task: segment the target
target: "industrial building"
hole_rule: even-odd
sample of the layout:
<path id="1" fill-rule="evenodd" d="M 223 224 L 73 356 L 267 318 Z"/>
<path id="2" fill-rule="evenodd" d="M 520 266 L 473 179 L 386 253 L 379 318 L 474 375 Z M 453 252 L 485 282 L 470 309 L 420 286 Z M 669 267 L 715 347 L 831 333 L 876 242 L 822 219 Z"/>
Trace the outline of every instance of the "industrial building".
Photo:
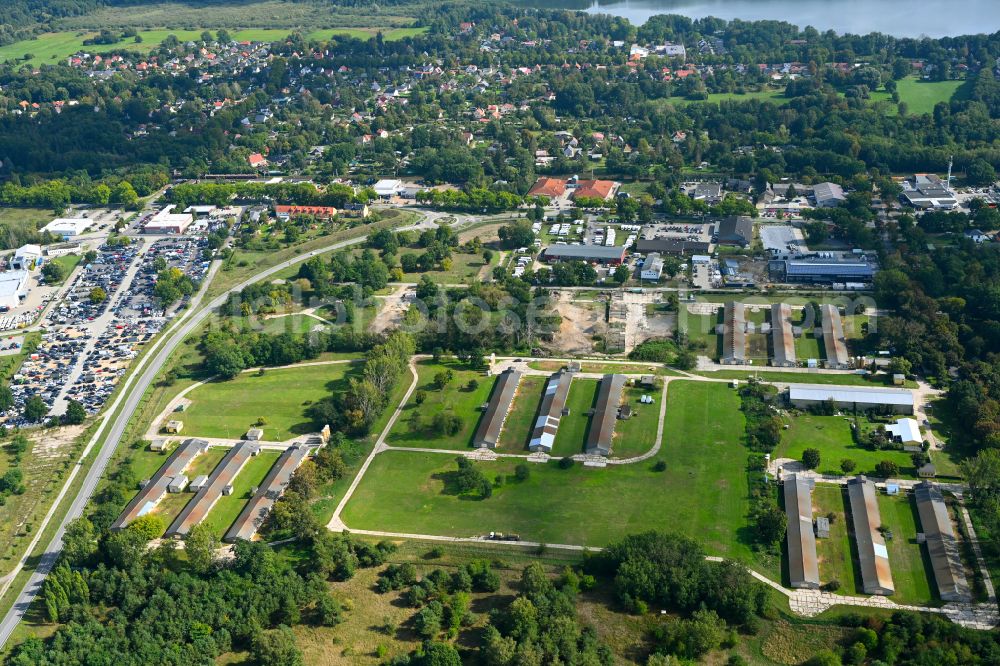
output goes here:
<path id="1" fill-rule="evenodd" d="M 723 347 L 720 363 L 727 365 L 747 365 L 746 350 L 746 330 L 745 307 L 743 303 L 730 301 L 724 305 L 723 330 Z"/>
<path id="2" fill-rule="evenodd" d="M 586 443 L 585 450 L 588 455 L 597 455 L 608 456 L 611 452 L 614 429 L 618 414 L 622 394 L 626 380 L 626 376 L 619 374 L 610 374 L 604 376 L 601 381 Z"/>
<path id="3" fill-rule="evenodd" d="M 836 282 L 859 283 L 870 283 L 876 271 L 873 265 L 865 261 L 852 260 L 846 261 L 828 258 L 824 259 L 808 259 L 771 260 L 768 264 L 769 275 L 772 281 L 784 283 L 828 284 Z"/>
<path id="4" fill-rule="evenodd" d="M 644 258 L 640 271 L 640 278 L 644 280 L 649 280 L 658 281 L 662 275 L 664 263 L 661 257 L 658 253 L 652 253 Z"/>
<path id="5" fill-rule="evenodd" d="M 258 445 L 248 442 L 241 442 L 230 449 L 210 475 L 207 482 L 185 506 L 167 530 L 164 536 L 186 536 L 192 528 L 203 520 L 221 496 L 231 494 L 233 489 L 232 481 L 251 458 L 259 453 L 260 449 Z"/>
<path id="6" fill-rule="evenodd" d="M 935 174 L 915 174 L 913 178 L 903 182 L 903 190 L 900 196 L 901 202 L 921 210 L 949 210 L 957 207 L 958 203 L 954 193 L 948 184 Z"/>
<path id="7" fill-rule="evenodd" d="M 836 207 L 846 201 L 846 196 L 841 186 L 835 183 L 829 182 L 823 182 L 815 185 L 813 189 L 813 197 L 817 208 L 827 208 Z"/>
<path id="8" fill-rule="evenodd" d="M 529 450 L 550 453 L 552 449 L 561 417 L 566 415 L 566 403 L 572 379 L 572 373 L 563 371 L 554 374 L 548 379 L 529 444 Z"/>
<path id="9" fill-rule="evenodd" d="M 547 247 L 542 254 L 542 259 L 551 262 L 580 260 L 590 262 L 594 262 L 611 265 L 620 265 L 624 260 L 626 249 L 622 246 L 613 246 L 554 244 Z"/>
<path id="10" fill-rule="evenodd" d="M 282 495 L 295 472 L 305 459 L 311 448 L 305 444 L 296 444 L 284 451 L 272 467 L 262 483 L 224 536 L 223 540 L 230 543 L 240 540 L 251 541 L 276 502 Z"/>
<path id="11" fill-rule="evenodd" d="M 887 407 L 898 414 L 912 414 L 914 409 L 914 397 L 912 391 L 901 389 L 877 388 L 825 385 L 793 384 L 789 386 L 788 398 L 790 404 L 802 410 L 832 400 L 837 409 L 865 411 L 869 409 Z"/>
<path id="12" fill-rule="evenodd" d="M 728 216 L 720 221 L 717 228 L 717 238 L 716 242 L 720 245 L 747 247 L 753 242 L 753 221 L 751 217 L 745 216 Z"/>
<path id="13" fill-rule="evenodd" d="M 401 194 L 405 188 L 401 180 L 394 179 L 383 179 L 377 181 L 372 188 L 380 199 L 390 199 Z"/>
<path id="14" fill-rule="evenodd" d="M 196 457 L 206 451 L 208 447 L 208 441 L 197 439 L 188 439 L 175 449 L 166 461 L 148 481 L 144 481 L 140 491 L 126 506 L 119 518 L 111 525 L 110 530 L 117 531 L 123 529 L 135 519 L 150 512 L 165 495 L 173 478 L 183 474 Z"/>
<path id="15" fill-rule="evenodd" d="M 478 448 L 496 448 L 499 436 L 523 373 L 509 368 L 498 376 L 494 385 L 491 397 L 473 439 L 473 445 Z"/>
<path id="16" fill-rule="evenodd" d="M 792 588 L 802 588 L 817 589 L 820 585 L 815 538 L 812 515 L 811 493 L 813 486 L 813 480 L 792 474 L 785 477 L 783 484 L 783 492 L 787 521 L 786 536 L 788 555 L 789 583 Z"/>
<path id="17" fill-rule="evenodd" d="M 175 207 L 172 203 L 171 205 L 166 206 L 152 217 L 146 224 L 144 228 L 144 233 L 167 235 L 179 235 L 185 233 L 194 220 L 194 215 L 186 213 L 173 213 Z"/>
<path id="18" fill-rule="evenodd" d="M 791 305 L 784 303 L 774 303 L 771 308 L 771 335 L 773 351 L 772 360 L 772 365 L 780 367 L 796 367 L 796 357 L 795 344 L 791 320 Z"/>
<path id="19" fill-rule="evenodd" d="M 84 218 L 57 218 L 45 225 L 42 229 L 42 231 L 61 237 L 64 241 L 84 233 L 95 224 L 92 219 Z"/>
<path id="20" fill-rule="evenodd" d="M 635 251 L 644 254 L 655 252 L 661 254 L 685 256 L 695 254 L 708 254 L 711 245 L 707 242 L 690 240 L 678 238 L 658 237 L 660 238 L 638 239 L 635 244 Z"/>
<path id="21" fill-rule="evenodd" d="M 923 534 L 918 534 L 918 541 L 922 541 L 926 544 L 940 598 L 945 601 L 967 602 L 971 600 L 971 594 L 961 557 L 959 544 L 953 528 L 948 508 L 937 485 L 929 481 L 923 481 L 915 486 L 914 493 Z"/>
<path id="22" fill-rule="evenodd" d="M 0 309 L 11 309 L 19 306 L 28 293 L 28 283 L 29 273 L 24 270 L 12 270 L 8 271 L 0 272 Z"/>
<path id="23" fill-rule="evenodd" d="M 923 441 L 918 422 L 912 418 L 900 418 L 893 424 L 886 425 L 886 430 L 893 440 L 904 445 L 904 450 L 911 450 L 919 451 L 922 447 Z"/>
<path id="24" fill-rule="evenodd" d="M 28 271 L 33 269 L 42 260 L 43 254 L 41 247 L 35 244 L 25 244 L 16 250 L 9 263 L 11 269 Z"/>
<path id="25" fill-rule="evenodd" d="M 832 304 L 822 304 L 820 308 L 821 314 L 822 334 L 826 357 L 825 363 L 827 368 L 834 369 L 846 369 L 850 367 L 849 359 L 843 327 L 842 319 L 838 307 Z"/>
<path id="26" fill-rule="evenodd" d="M 847 482 L 847 489 L 853 529 L 862 579 L 862 587 L 865 594 L 882 595 L 892 595 L 894 591 L 886 544 L 880 531 L 881 521 L 875 484 L 860 474 Z"/>

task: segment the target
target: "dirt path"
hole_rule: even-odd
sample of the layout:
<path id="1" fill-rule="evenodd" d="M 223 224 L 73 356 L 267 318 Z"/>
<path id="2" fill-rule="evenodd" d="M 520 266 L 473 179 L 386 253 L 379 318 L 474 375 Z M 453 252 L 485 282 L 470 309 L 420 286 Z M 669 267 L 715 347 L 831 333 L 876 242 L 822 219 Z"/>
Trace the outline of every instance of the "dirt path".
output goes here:
<path id="1" fill-rule="evenodd" d="M 403 284 L 399 286 L 393 293 L 385 296 L 376 297 L 381 302 L 377 312 L 370 325 L 370 332 L 381 333 L 387 330 L 398 326 L 409 308 L 409 302 L 405 297 L 407 293 L 413 291 L 413 286 Z"/>

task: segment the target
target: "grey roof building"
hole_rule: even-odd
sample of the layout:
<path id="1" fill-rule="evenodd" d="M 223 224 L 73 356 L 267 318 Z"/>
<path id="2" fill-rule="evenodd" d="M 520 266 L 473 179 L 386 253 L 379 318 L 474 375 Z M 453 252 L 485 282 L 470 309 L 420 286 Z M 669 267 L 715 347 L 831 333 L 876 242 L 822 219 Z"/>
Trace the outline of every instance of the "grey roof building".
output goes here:
<path id="1" fill-rule="evenodd" d="M 864 476 L 860 475 L 848 481 L 847 489 L 853 528 L 862 578 L 863 591 L 867 594 L 880 595 L 892 595 L 894 590 L 886 544 L 880 531 L 881 521 L 875 485 Z"/>
<path id="2" fill-rule="evenodd" d="M 720 363 L 730 365 L 743 365 L 747 364 L 746 351 L 746 330 L 745 305 L 740 302 L 729 301 L 724 304 L 723 331 L 723 347 Z"/>
<path id="3" fill-rule="evenodd" d="M 703 201 L 708 204 L 712 205 L 718 203 L 722 200 L 722 184 L 718 182 L 698 182 L 691 193 L 691 199 L 698 201 Z"/>
<path id="4" fill-rule="evenodd" d="M 298 444 L 286 449 L 271 468 L 263 482 L 243 509 L 236 520 L 226 533 L 223 540 L 230 543 L 241 540 L 251 541 L 269 513 L 288 485 L 294 473 L 305 459 L 310 450 L 309 446 Z"/>
<path id="5" fill-rule="evenodd" d="M 207 482 L 185 506 L 167 530 L 164 536 L 186 536 L 194 526 L 202 521 L 220 497 L 231 492 L 231 485 L 233 480 L 248 461 L 260 451 L 259 445 L 244 441 L 232 447 L 212 472 Z"/>
<path id="6" fill-rule="evenodd" d="M 915 486 L 914 492 L 923 535 L 931 561 L 936 583 L 941 599 L 945 601 L 971 601 L 971 593 L 961 559 L 959 546 L 946 505 L 940 490 L 935 483 L 924 481 Z"/>
<path id="7" fill-rule="evenodd" d="M 126 506 L 119 518 L 111 525 L 110 530 L 117 531 L 123 529 L 135 519 L 151 511 L 167 492 L 170 484 L 174 477 L 182 475 L 194 459 L 208 449 L 208 441 L 196 439 L 187 439 L 177 447 L 149 481 Z"/>
<path id="8" fill-rule="evenodd" d="M 783 484 L 783 491 L 787 521 L 786 538 L 788 554 L 789 581 L 791 588 L 806 588 L 815 589 L 820 586 L 814 529 L 812 516 L 811 493 L 814 482 L 810 479 L 791 474 L 785 477 Z"/>
<path id="9" fill-rule="evenodd" d="M 842 320 L 838 307 L 832 304 L 824 304 L 820 306 L 822 323 L 822 334 L 826 356 L 826 367 L 833 369 L 846 369 L 850 366 Z"/>
<path id="10" fill-rule="evenodd" d="M 678 255 L 705 254 L 709 252 L 710 246 L 709 242 L 687 240 L 678 238 L 661 238 L 643 239 L 639 238 L 635 244 L 635 251 L 644 254 L 654 252 L 662 254 Z"/>
<path id="11" fill-rule="evenodd" d="M 771 334 L 773 351 L 772 360 L 772 365 L 782 367 L 794 367 L 796 363 L 796 356 L 794 338 L 791 321 L 791 306 L 786 303 L 774 303 L 771 308 Z"/>
<path id="12" fill-rule="evenodd" d="M 829 284 L 835 282 L 855 282 L 864 283 L 871 282 L 876 271 L 874 266 L 866 262 L 860 261 L 842 261 L 834 259 L 804 259 L 800 260 L 773 260 L 769 262 L 768 268 L 771 279 L 778 282 L 791 283 Z"/>
<path id="13" fill-rule="evenodd" d="M 745 216 L 728 216 L 720 221 L 718 227 L 718 236 L 717 243 L 721 245 L 733 245 L 745 247 L 751 244 L 753 240 L 753 221 L 751 217 Z"/>
<path id="14" fill-rule="evenodd" d="M 813 189 L 813 194 L 817 207 L 824 208 L 835 207 L 846 201 L 846 196 L 841 186 L 835 183 L 829 182 L 823 182 L 815 185 Z"/>
<path id="15" fill-rule="evenodd" d="M 494 385 L 490 400 L 485 410 L 473 439 L 473 445 L 478 448 L 495 448 L 503 425 L 519 384 L 522 374 L 512 368 L 508 368 L 498 376 Z"/>
<path id="16" fill-rule="evenodd" d="M 627 378 L 620 374 L 608 374 L 603 377 L 598 393 L 595 409 L 591 421 L 585 449 L 587 454 L 607 456 L 611 453 L 613 434 L 623 389 Z"/>
<path id="17" fill-rule="evenodd" d="M 621 263 L 625 256 L 625 248 L 620 246 L 582 245 L 554 244 L 547 247 L 542 254 L 542 259 L 548 261 L 573 260 L 581 260 L 616 265 Z"/>
<path id="18" fill-rule="evenodd" d="M 905 389 L 878 388 L 804 384 L 791 384 L 789 388 L 788 398 L 790 403 L 799 408 L 806 408 L 832 399 L 837 408 L 865 410 L 876 407 L 889 406 L 897 413 L 912 413 L 914 406 L 913 392 Z"/>
<path id="19" fill-rule="evenodd" d="M 572 379 L 572 373 L 561 371 L 552 375 L 547 382 L 534 428 L 529 444 L 529 450 L 536 451 L 551 452 L 561 418 L 564 414 L 567 399 Z"/>

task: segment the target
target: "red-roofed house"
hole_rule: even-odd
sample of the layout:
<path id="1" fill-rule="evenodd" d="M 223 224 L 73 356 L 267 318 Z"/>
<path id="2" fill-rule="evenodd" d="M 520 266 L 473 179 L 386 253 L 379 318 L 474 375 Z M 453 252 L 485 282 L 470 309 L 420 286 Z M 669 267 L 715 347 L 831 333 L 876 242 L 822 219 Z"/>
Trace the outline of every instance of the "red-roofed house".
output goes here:
<path id="1" fill-rule="evenodd" d="M 566 180 L 546 177 L 540 177 L 528 193 L 529 196 L 544 196 L 550 198 L 556 198 L 561 196 L 565 193 L 566 187 Z"/>
<path id="2" fill-rule="evenodd" d="M 580 180 L 576 189 L 572 195 L 574 199 L 585 198 L 599 198 L 605 200 L 609 199 L 615 192 L 620 184 L 613 181 L 605 180 Z"/>
<path id="3" fill-rule="evenodd" d="M 254 153 L 248 157 L 248 161 L 251 167 L 258 168 L 266 166 L 268 162 L 266 158 L 262 154 L 258 153 Z"/>
<path id="4" fill-rule="evenodd" d="M 278 205 L 274 205 L 274 209 L 276 216 L 280 219 L 285 220 L 302 215 L 310 215 L 316 218 L 323 219 L 329 219 L 335 217 L 339 211 L 335 207 L 323 206 Z"/>

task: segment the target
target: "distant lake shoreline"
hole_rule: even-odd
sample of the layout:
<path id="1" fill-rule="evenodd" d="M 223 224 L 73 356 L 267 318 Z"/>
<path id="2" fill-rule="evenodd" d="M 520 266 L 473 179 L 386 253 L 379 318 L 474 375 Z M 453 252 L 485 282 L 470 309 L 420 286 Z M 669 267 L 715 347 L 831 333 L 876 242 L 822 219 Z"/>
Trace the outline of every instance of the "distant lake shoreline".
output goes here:
<path id="1" fill-rule="evenodd" d="M 995 0 L 952 0 L 943 5 L 922 7 L 911 0 L 614 0 L 607 2 L 582 0 L 578 3 L 569 3 L 589 13 L 602 13 L 625 17 L 638 26 L 656 14 L 677 14 L 695 18 L 714 17 L 727 20 L 782 20 L 801 27 L 811 26 L 822 32 L 833 30 L 838 33 L 864 34 L 878 32 L 898 37 L 918 38 L 924 36 L 934 38 L 1000 32 L 1000 4 Z M 536 0 L 525 3 L 541 7 L 546 6 Z M 568 4 L 557 2 L 556 7 Z"/>

